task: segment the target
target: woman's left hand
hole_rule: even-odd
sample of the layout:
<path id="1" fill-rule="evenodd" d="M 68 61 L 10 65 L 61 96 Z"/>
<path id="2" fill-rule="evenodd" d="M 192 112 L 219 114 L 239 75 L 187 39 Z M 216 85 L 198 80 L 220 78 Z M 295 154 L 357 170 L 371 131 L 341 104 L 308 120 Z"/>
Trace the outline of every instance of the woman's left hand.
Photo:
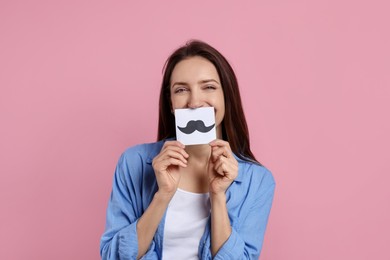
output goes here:
<path id="1" fill-rule="evenodd" d="M 230 147 L 229 143 L 223 140 L 217 139 L 208 144 L 211 146 L 211 155 L 209 161 L 208 169 L 209 181 L 209 192 L 215 194 L 224 193 L 233 181 L 238 175 L 238 163 L 233 154 Z"/>

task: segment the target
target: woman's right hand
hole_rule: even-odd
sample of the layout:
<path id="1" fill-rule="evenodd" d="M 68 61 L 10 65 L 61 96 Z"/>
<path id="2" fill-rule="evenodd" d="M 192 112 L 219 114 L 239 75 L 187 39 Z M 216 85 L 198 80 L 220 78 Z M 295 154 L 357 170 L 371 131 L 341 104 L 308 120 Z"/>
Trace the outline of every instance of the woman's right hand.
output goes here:
<path id="1" fill-rule="evenodd" d="M 152 164 L 156 177 L 159 189 L 158 191 L 161 195 L 170 197 L 171 198 L 175 193 L 177 189 L 180 179 L 179 167 L 187 167 L 187 159 L 189 156 L 184 149 L 186 147 L 178 141 L 166 141 L 163 146 L 160 152 L 153 160 Z"/>

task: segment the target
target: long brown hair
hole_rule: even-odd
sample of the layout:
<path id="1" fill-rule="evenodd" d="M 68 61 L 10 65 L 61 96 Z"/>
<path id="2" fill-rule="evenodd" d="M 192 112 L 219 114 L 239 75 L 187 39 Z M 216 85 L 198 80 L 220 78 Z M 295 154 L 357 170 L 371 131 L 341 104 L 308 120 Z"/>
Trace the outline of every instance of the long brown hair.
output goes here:
<path id="1" fill-rule="evenodd" d="M 167 60 L 164 67 L 164 73 L 160 92 L 159 105 L 159 111 L 158 140 L 175 137 L 175 118 L 171 111 L 170 83 L 171 75 L 177 63 L 187 58 L 198 56 L 202 57 L 210 61 L 216 68 L 221 81 L 225 102 L 225 113 L 222 125 L 222 136 L 223 140 L 228 141 L 233 152 L 240 158 L 247 161 L 251 161 L 259 163 L 255 158 L 250 149 L 249 134 L 247 125 L 242 106 L 237 79 L 232 68 L 224 56 L 214 48 L 206 43 L 198 40 L 191 40 L 171 54 Z"/>

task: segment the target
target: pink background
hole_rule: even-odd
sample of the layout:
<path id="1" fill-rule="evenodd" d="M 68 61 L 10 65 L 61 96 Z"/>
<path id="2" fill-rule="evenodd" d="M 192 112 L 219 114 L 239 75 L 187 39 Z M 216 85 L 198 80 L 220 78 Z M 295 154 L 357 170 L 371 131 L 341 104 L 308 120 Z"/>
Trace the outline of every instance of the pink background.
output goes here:
<path id="1" fill-rule="evenodd" d="M 99 240 L 104 228 L 106 208 L 111 188 L 112 177 L 117 160 L 126 147 L 139 143 L 154 141 L 156 137 L 158 100 L 162 66 L 171 51 L 192 37 L 205 40 L 221 51 L 233 65 L 239 78 L 245 110 L 251 134 L 252 147 L 259 160 L 273 172 L 278 184 L 261 260 L 390 259 L 390 165 L 390 119 L 390 25 L 388 1 L 305 0 L 293 1 L 192 1 L 155 2 L 141 1 L 26 1 L 1 1 L 0 6 L 0 233 L 0 259 L 99 259 Z"/>

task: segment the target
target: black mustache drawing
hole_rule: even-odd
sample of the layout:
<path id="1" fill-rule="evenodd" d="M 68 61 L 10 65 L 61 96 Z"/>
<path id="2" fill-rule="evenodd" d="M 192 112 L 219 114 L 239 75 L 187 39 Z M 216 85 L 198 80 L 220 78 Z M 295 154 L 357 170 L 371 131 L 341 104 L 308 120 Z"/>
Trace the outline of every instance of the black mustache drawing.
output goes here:
<path id="1" fill-rule="evenodd" d="M 190 134 L 194 132 L 196 130 L 203 133 L 209 132 L 213 127 L 214 129 L 215 124 L 208 126 L 207 128 L 202 120 L 190 120 L 187 124 L 187 126 L 185 127 L 179 127 L 178 125 L 178 129 L 182 132 L 186 134 Z"/>

